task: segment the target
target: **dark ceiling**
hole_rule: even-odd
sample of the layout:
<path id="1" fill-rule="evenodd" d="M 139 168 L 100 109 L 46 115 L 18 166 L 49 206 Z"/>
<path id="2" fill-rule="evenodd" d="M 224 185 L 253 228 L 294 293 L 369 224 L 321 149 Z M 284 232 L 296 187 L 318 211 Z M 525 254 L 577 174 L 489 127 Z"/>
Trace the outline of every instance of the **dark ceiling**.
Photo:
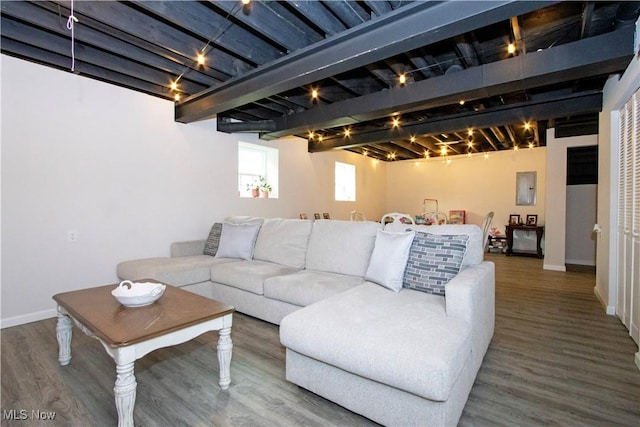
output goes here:
<path id="1" fill-rule="evenodd" d="M 602 103 L 602 89 L 608 75 L 624 71 L 632 57 L 634 24 L 640 13 L 640 2 L 518 1 L 252 1 L 246 6 L 240 1 L 75 1 L 73 33 L 68 27 L 71 1 L 2 1 L 1 53 L 104 81 L 169 100 L 177 94 L 175 120 L 186 123 L 215 118 L 220 132 L 256 132 L 265 140 L 294 135 L 309 139 L 309 152 L 344 149 L 384 160 L 400 160 L 442 155 L 466 154 L 546 145 L 545 132 L 549 126 L 564 136 L 597 132 L 597 119 Z M 204 65 L 197 64 L 197 53 L 204 52 Z M 507 52 L 508 43 L 514 43 L 515 52 Z"/>

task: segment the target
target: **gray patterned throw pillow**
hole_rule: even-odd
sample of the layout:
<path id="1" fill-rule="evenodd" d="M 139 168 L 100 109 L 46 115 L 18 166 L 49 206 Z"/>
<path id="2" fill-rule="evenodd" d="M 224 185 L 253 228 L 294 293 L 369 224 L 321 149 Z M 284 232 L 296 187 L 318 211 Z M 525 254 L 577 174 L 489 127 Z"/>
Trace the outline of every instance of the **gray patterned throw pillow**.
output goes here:
<path id="1" fill-rule="evenodd" d="M 204 251 L 205 255 L 215 256 L 217 252 L 219 244 L 222 228 L 222 223 L 215 223 L 212 227 L 207 240 L 205 244 Z"/>
<path id="2" fill-rule="evenodd" d="M 419 291 L 445 296 L 445 285 L 459 272 L 466 249 L 469 235 L 438 235 L 417 231 L 411 246 L 403 281 L 403 287 Z"/>

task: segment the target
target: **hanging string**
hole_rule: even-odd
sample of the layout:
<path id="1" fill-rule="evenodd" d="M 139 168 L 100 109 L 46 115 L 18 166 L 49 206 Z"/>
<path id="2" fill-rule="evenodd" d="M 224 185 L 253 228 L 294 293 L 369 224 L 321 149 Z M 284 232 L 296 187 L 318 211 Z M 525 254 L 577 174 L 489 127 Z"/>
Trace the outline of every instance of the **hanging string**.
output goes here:
<path id="1" fill-rule="evenodd" d="M 78 19 L 73 15 L 74 7 L 74 0 L 71 0 L 71 4 L 70 13 L 66 26 L 71 32 L 71 71 L 75 73 L 75 44 L 74 23 L 78 23 Z"/>

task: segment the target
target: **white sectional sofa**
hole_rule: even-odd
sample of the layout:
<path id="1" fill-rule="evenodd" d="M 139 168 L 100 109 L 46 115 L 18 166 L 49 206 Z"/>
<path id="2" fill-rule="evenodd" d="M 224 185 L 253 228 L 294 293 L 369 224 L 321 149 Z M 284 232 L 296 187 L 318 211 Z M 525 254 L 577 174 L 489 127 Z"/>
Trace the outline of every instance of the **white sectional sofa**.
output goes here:
<path id="1" fill-rule="evenodd" d="M 493 334 L 495 313 L 494 302 L 495 276 L 493 263 L 483 261 L 482 232 L 476 225 L 417 226 L 394 223 L 382 227 L 381 223 L 356 221 L 273 219 L 233 217 L 214 227 L 208 241 L 179 242 L 172 245 L 170 257 L 127 261 L 117 265 L 120 279 L 136 280 L 154 278 L 233 305 L 237 311 L 280 325 L 280 341 L 286 348 L 286 375 L 288 380 L 384 425 L 456 425 Z M 445 276 L 446 284 L 438 282 L 432 290 L 421 283 Z M 430 257 L 434 250 L 441 258 L 424 268 L 423 257 Z M 205 246 L 215 251 L 215 256 L 204 255 Z"/>
<path id="2" fill-rule="evenodd" d="M 270 219 L 243 217 L 226 218 L 224 222 L 240 226 L 252 224 L 260 225 L 250 259 L 227 258 L 203 254 L 206 240 L 172 243 L 171 257 L 124 261 L 117 266 L 117 274 L 120 279 L 137 280 L 153 278 L 232 305 L 238 311 L 278 325 L 284 316 L 305 306 L 363 283 L 366 270 L 380 224 L 375 222 L 360 222 L 326 220 Z"/>

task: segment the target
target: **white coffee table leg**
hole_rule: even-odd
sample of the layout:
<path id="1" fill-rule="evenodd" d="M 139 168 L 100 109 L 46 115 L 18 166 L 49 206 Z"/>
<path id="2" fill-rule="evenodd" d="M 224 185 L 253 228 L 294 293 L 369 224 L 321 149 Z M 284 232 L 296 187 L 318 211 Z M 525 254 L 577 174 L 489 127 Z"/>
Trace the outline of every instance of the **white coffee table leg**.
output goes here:
<path id="1" fill-rule="evenodd" d="M 118 427 L 130 427 L 134 426 L 133 415 L 135 403 L 137 385 L 134 373 L 134 361 L 126 363 L 117 363 L 116 369 L 117 375 L 114 390 L 115 403 L 118 415 Z"/>
<path id="2" fill-rule="evenodd" d="M 62 366 L 65 366 L 69 364 L 71 359 L 71 345 L 70 347 L 72 336 L 72 321 L 70 317 L 60 311 L 60 308 L 58 308 L 56 332 L 57 339 L 59 346 L 59 361 Z"/>
<path id="3" fill-rule="evenodd" d="M 219 364 L 220 379 L 219 382 L 220 387 L 224 390 L 228 389 L 231 381 L 230 378 L 230 368 L 233 344 L 230 336 L 231 328 L 224 328 L 219 331 L 219 338 L 217 346 L 217 352 Z"/>

